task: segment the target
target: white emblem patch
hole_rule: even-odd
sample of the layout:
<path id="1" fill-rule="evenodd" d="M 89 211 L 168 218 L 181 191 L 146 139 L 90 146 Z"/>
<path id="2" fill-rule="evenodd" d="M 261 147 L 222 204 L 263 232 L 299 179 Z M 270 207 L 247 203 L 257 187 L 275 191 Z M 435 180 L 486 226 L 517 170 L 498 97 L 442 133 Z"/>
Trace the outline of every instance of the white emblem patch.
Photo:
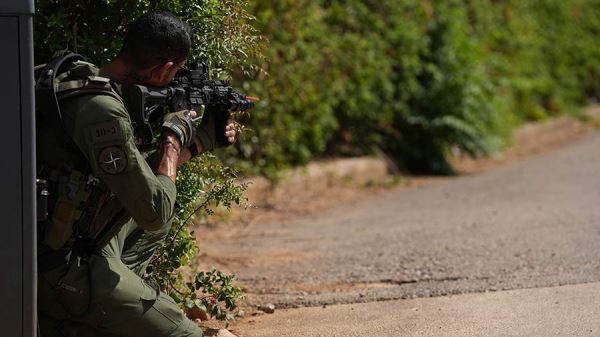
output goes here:
<path id="1" fill-rule="evenodd" d="M 106 173 L 111 174 L 117 174 L 122 172 L 126 169 L 127 165 L 127 158 L 125 152 L 120 147 L 114 146 L 110 146 L 101 150 L 98 156 L 98 164 L 101 169 Z"/>

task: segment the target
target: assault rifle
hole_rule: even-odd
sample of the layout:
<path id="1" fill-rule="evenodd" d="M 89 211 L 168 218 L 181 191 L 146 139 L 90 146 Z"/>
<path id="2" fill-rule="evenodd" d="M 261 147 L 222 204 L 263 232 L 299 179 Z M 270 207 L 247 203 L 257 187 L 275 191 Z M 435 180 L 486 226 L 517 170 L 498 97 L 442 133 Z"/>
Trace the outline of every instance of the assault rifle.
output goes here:
<path id="1" fill-rule="evenodd" d="M 173 112 L 183 110 L 193 110 L 198 112 L 194 122 L 200 121 L 205 113 L 214 113 L 217 121 L 216 126 L 223 125 L 229 113 L 250 110 L 258 99 L 233 90 L 228 80 L 211 80 L 209 76 L 209 69 L 207 63 L 195 61 L 191 63 L 189 67 L 180 69 L 171 83 L 166 88 L 158 88 L 136 85 L 124 89 L 125 103 L 132 119 L 137 146 L 141 148 L 151 146 L 156 138 L 156 129 L 162 122 L 162 118 L 166 112 Z M 216 132 L 217 137 L 224 137 L 223 132 Z"/>

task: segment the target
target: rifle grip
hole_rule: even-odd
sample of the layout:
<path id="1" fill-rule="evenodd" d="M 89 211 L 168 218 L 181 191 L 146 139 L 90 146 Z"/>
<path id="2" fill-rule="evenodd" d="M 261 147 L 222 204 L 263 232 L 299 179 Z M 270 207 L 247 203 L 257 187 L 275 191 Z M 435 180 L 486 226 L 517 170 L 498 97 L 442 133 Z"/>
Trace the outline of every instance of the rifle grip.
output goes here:
<path id="1" fill-rule="evenodd" d="M 225 128 L 227 124 L 227 121 L 230 115 L 230 111 L 218 111 L 214 113 L 215 123 L 215 133 L 216 147 L 227 147 L 231 144 L 225 134 Z"/>

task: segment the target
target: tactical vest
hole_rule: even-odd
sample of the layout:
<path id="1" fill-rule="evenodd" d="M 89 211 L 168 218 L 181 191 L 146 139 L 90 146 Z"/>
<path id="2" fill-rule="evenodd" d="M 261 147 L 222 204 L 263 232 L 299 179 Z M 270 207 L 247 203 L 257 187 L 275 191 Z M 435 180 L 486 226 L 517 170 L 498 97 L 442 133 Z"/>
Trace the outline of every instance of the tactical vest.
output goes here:
<path id="1" fill-rule="evenodd" d="M 63 118 L 60 107 L 63 102 L 82 95 L 109 95 L 121 101 L 121 98 L 108 78 L 98 76 L 98 68 L 88 62 L 80 55 L 67 52 L 59 52 L 49 63 L 36 67 L 36 116 L 38 195 L 38 236 L 43 244 L 40 248 L 42 252 L 48 248 L 56 250 L 84 242 L 88 249 L 104 244 L 119 228 L 109 228 L 115 221 L 126 219 L 126 212 L 120 203 L 98 179 L 92 175 L 91 168 L 86 158 L 64 129 Z"/>

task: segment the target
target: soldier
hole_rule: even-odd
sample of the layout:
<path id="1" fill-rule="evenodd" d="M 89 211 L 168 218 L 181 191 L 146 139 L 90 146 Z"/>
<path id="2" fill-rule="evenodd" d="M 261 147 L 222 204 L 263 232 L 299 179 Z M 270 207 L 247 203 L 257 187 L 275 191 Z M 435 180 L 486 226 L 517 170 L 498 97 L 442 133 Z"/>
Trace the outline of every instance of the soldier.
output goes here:
<path id="1" fill-rule="evenodd" d="M 203 336 L 200 328 L 186 317 L 170 297 L 142 278 L 154 251 L 165 237 L 174 214 L 177 167 L 191 158 L 192 154 L 211 150 L 216 146 L 215 132 L 224 132 L 229 142 L 234 143 L 235 133 L 231 118 L 221 128 L 205 117 L 195 136 L 190 120 L 196 112 L 184 111 L 166 114 L 159 149 L 154 153 L 142 153 L 136 148 L 131 120 L 121 98 L 123 90 L 129 85 L 136 84 L 158 87 L 167 85 L 186 62 L 191 45 L 191 31 L 188 25 L 169 13 L 155 12 L 145 15 L 130 25 L 121 51 L 116 59 L 100 70 L 88 62 L 74 62 L 62 78 L 57 90 L 67 93 L 60 102 L 60 123 L 49 119 L 38 120 L 38 172 L 48 178 L 51 189 L 50 218 L 40 224 L 38 252 L 39 269 L 38 284 L 38 305 L 41 337 L 60 336 Z"/>

